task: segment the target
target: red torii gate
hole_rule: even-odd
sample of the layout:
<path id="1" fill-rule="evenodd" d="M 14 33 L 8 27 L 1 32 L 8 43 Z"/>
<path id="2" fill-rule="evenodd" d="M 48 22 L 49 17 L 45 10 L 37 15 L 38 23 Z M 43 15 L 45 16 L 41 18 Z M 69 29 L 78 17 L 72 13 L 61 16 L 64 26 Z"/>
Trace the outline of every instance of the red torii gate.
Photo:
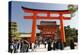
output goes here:
<path id="1" fill-rule="evenodd" d="M 64 17 L 63 14 L 72 14 L 72 12 L 68 10 L 48 10 L 34 9 L 22 7 L 23 11 L 26 13 L 32 13 L 34 15 L 30 16 L 24 16 L 24 19 L 33 19 L 32 26 L 32 31 L 31 38 L 31 42 L 34 43 L 36 38 L 36 20 L 39 19 L 48 19 L 52 20 L 55 19 L 60 20 L 60 32 L 61 36 L 60 37 L 62 42 L 65 42 L 65 34 L 64 27 L 63 20 L 70 20 L 72 18 L 70 17 Z M 44 13 L 48 15 L 46 16 L 39 16 L 37 15 L 41 13 Z M 49 14 L 59 14 L 59 16 L 58 17 L 54 17 L 53 15 L 53 17 Z"/>

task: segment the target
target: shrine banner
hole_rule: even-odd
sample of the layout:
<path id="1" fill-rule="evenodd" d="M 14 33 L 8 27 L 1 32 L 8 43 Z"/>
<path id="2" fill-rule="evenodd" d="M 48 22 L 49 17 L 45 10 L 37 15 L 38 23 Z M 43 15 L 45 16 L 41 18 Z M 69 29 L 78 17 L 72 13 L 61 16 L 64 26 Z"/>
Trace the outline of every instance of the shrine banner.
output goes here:
<path id="1" fill-rule="evenodd" d="M 38 52 L 45 52 L 52 51 L 50 52 L 61 50 L 59 51 L 64 50 L 77 50 L 78 46 L 78 30 L 76 25 L 78 25 L 74 22 L 77 22 L 77 14 L 78 6 L 74 4 L 63 4 L 47 3 L 31 2 L 14 1 L 13 1 L 11 1 L 7 4 L 9 4 L 9 32 L 8 47 L 8 52 L 13 53 L 23 53 Z"/>

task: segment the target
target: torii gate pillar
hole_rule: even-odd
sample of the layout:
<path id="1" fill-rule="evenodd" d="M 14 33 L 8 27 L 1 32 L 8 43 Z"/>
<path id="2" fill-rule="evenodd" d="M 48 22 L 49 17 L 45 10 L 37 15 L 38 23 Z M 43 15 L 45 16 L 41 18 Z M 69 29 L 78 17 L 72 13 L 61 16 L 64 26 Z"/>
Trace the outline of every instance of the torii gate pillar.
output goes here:
<path id="1" fill-rule="evenodd" d="M 34 12 L 33 17 L 32 26 L 32 30 L 31 39 L 31 43 L 34 43 L 36 39 L 36 12 Z"/>
<path id="2" fill-rule="evenodd" d="M 60 39 L 63 41 L 61 42 L 66 42 L 65 39 L 65 34 L 64 25 L 63 18 L 63 14 L 60 14 L 60 36 L 61 34 Z"/>

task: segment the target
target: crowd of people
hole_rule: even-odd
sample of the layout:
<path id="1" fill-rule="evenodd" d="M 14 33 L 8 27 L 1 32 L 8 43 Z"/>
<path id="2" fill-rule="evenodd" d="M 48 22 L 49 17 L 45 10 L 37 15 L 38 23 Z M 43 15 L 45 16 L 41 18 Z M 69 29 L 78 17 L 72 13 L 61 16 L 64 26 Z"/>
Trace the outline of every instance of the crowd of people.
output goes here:
<path id="1" fill-rule="evenodd" d="M 11 53 L 24 52 L 28 52 L 29 50 L 29 42 L 25 40 L 13 40 L 10 44 L 10 51 Z"/>
<path id="2" fill-rule="evenodd" d="M 53 50 L 59 49 L 62 50 L 64 49 L 64 46 L 62 42 L 60 41 L 62 40 L 59 40 L 55 41 L 57 40 L 51 41 L 49 39 L 48 44 L 48 51 Z M 51 45 L 52 45 L 52 46 L 51 47 Z"/>
<path id="3" fill-rule="evenodd" d="M 35 51 L 33 50 L 36 49 L 36 48 L 41 46 L 39 45 L 43 44 L 45 49 L 46 47 L 47 49 L 47 51 L 56 50 L 57 49 L 64 50 L 64 46 L 65 48 L 64 43 L 62 43 L 60 39 L 56 40 L 46 39 L 48 40 L 44 40 L 43 43 L 41 43 L 41 41 L 36 40 L 34 44 L 29 43 L 27 40 L 12 40 L 10 44 L 10 52 L 12 53 L 16 53 L 21 52 L 19 53 L 29 52 L 29 49 L 31 49 L 31 51 Z M 70 40 L 70 48 L 72 49 L 76 48 L 74 46 L 74 41 L 72 40 Z"/>
<path id="4" fill-rule="evenodd" d="M 45 48 L 47 43 L 48 44 L 47 49 L 48 51 L 52 50 L 61 49 L 59 50 L 64 50 L 64 48 L 68 45 L 64 45 L 66 44 L 62 42 L 61 39 L 55 40 L 48 39 L 46 42 L 45 44 L 44 42 Z M 69 43 L 70 49 L 75 49 L 75 45 L 73 40 L 71 39 Z"/>

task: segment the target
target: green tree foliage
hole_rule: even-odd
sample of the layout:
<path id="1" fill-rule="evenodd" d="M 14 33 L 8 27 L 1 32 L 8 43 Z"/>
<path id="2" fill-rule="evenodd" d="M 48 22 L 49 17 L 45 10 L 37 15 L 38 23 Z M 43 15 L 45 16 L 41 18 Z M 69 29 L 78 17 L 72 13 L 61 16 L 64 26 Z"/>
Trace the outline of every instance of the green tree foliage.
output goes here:
<path id="1" fill-rule="evenodd" d="M 66 42 L 68 40 L 69 42 L 70 39 L 74 39 L 75 42 L 77 42 L 78 36 L 78 30 L 74 28 L 70 28 L 70 26 L 64 26 L 65 34 Z M 57 34 L 60 38 L 60 29 L 58 27 L 57 32 Z"/>
<path id="2" fill-rule="evenodd" d="M 77 5 L 68 5 L 68 10 L 72 11 L 73 12 L 77 11 L 78 7 Z"/>
<path id="3" fill-rule="evenodd" d="M 78 34 L 78 30 L 74 28 L 70 28 L 70 26 L 66 26 L 64 27 L 65 31 L 65 35 L 66 39 L 70 40 L 68 39 L 74 39 L 75 43 L 77 40 Z"/>

